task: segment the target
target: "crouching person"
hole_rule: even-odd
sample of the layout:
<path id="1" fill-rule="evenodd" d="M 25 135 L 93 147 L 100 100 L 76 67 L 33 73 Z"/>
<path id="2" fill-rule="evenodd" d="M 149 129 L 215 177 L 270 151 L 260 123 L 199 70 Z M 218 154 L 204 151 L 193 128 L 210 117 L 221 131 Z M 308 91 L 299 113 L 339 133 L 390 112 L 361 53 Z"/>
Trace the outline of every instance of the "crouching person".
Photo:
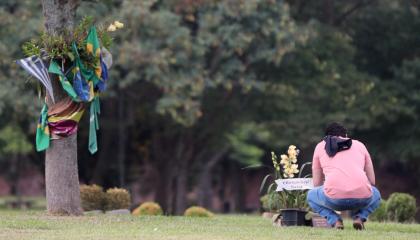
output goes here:
<path id="1" fill-rule="evenodd" d="M 341 124 L 333 123 L 326 128 L 326 137 L 316 146 L 313 157 L 312 169 L 314 189 L 312 189 L 308 192 L 307 199 L 309 205 L 313 210 L 323 217 L 325 217 L 330 225 L 338 229 L 344 229 L 342 218 L 334 211 L 350 210 L 353 221 L 353 227 L 358 230 L 364 229 L 364 223 L 372 212 L 379 206 L 381 199 L 381 195 L 375 186 L 375 175 L 371 159 L 369 153 L 364 144 L 356 140 L 351 139 L 347 137 L 347 131 Z"/>

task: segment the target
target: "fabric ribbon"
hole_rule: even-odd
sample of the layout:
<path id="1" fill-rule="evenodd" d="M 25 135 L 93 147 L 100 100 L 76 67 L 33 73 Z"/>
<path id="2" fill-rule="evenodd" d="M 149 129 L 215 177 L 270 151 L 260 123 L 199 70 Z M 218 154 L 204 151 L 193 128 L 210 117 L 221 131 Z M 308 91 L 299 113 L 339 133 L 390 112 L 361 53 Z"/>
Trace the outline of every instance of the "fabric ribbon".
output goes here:
<path id="1" fill-rule="evenodd" d="M 67 137 L 77 132 L 79 122 L 84 112 L 84 103 L 75 102 L 70 98 L 68 97 L 63 100 L 55 104 L 49 108 L 45 103 L 43 106 L 37 127 L 36 138 L 36 147 L 37 151 L 41 151 L 45 150 L 49 147 L 50 139 L 57 139 Z"/>
<path id="2" fill-rule="evenodd" d="M 67 98 L 52 106 L 51 106 L 48 112 L 48 123 L 52 138 L 55 139 L 69 136 L 77 132 L 79 122 L 84 112 L 84 103 L 72 101 L 70 98 Z"/>

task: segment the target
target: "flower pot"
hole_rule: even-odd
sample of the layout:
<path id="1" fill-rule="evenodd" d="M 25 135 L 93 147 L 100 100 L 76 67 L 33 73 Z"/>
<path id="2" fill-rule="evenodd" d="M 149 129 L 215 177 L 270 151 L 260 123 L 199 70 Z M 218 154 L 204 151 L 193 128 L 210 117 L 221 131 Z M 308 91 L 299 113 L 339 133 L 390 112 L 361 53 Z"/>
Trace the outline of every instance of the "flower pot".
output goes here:
<path id="1" fill-rule="evenodd" d="M 281 224 L 283 226 L 305 226 L 305 216 L 307 213 L 308 212 L 300 209 L 282 209 L 281 212 L 282 217 Z"/>

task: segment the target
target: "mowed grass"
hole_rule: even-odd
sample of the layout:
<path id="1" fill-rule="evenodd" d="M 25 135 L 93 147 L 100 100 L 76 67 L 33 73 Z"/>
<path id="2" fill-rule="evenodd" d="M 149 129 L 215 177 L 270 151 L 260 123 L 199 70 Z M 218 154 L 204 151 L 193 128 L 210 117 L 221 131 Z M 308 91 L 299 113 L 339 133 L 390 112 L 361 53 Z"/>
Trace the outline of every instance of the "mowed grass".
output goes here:
<path id="1" fill-rule="evenodd" d="M 0 214 L 0 240 L 11 240 L 43 240 L 58 239 L 63 240 L 70 239 L 127 240 L 131 239 L 152 240 L 160 240 L 165 239 L 174 240 L 178 239 L 187 240 L 192 239 L 202 240 L 213 239 L 217 240 L 232 239 L 247 239 L 251 240 L 268 239 L 285 240 L 289 239 L 298 240 L 325 239 L 352 239 L 356 240 L 367 239 L 371 240 L 400 239 L 420 239 L 420 224 L 376 223 L 372 222 L 368 223 L 366 231 L 356 231 L 351 228 L 351 222 L 345 221 L 346 229 L 342 231 L 331 229 L 318 229 L 307 227 L 273 227 L 271 221 L 255 215 L 217 215 L 211 219 L 184 217 L 136 217 L 127 215 L 113 216 L 108 215 L 73 217 L 60 217 L 50 216 L 42 211 L 12 211 L 2 210 Z"/>

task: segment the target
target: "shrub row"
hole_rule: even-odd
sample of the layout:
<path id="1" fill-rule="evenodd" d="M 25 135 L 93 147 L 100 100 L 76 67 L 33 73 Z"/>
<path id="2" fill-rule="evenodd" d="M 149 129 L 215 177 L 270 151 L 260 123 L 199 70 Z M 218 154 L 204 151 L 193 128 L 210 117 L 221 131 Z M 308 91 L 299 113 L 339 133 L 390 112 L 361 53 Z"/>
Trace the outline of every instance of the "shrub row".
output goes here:
<path id="1" fill-rule="evenodd" d="M 406 222 L 412 222 L 414 221 L 417 209 L 416 204 L 416 199 L 412 195 L 404 193 L 394 193 L 386 200 L 382 200 L 381 204 L 369 218 L 374 221 L 385 221 Z"/>
<path id="2" fill-rule="evenodd" d="M 99 210 L 104 210 L 127 209 L 131 206 L 131 199 L 130 194 L 127 190 L 119 188 L 114 188 L 108 189 L 105 193 L 102 187 L 97 185 L 80 185 L 80 192 L 82 207 L 84 211 Z"/>
<path id="3" fill-rule="evenodd" d="M 133 210 L 132 214 L 136 216 L 158 216 L 163 215 L 163 211 L 160 205 L 154 202 L 145 202 L 135 209 Z M 215 215 L 203 207 L 194 206 L 185 210 L 184 215 L 184 216 L 193 217 L 212 217 Z"/>
<path id="4" fill-rule="evenodd" d="M 127 190 L 119 188 L 112 188 L 104 192 L 102 187 L 97 185 L 80 185 L 80 193 L 81 197 L 82 207 L 84 211 L 101 210 L 129 209 L 131 203 L 131 198 L 129 193 Z M 132 214 L 136 216 L 156 216 L 163 215 L 163 211 L 160 205 L 154 202 L 145 202 L 138 207 L 133 210 Z M 184 216 L 197 217 L 212 217 L 213 213 L 202 207 L 193 206 L 189 208 L 185 211 Z"/>

